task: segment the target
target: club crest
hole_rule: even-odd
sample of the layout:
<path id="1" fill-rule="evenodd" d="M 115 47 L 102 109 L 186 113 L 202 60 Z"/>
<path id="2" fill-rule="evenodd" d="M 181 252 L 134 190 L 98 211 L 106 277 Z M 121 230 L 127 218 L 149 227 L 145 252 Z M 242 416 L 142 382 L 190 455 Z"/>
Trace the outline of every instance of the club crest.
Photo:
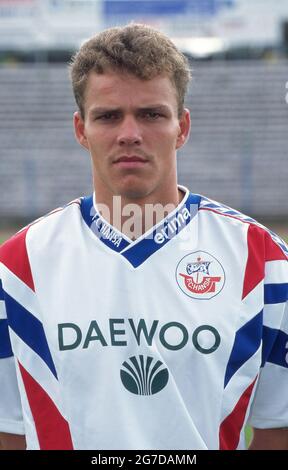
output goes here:
<path id="1" fill-rule="evenodd" d="M 176 276 L 177 284 L 184 293 L 192 298 L 207 300 L 219 294 L 223 288 L 225 283 L 225 272 L 220 262 L 215 257 L 208 253 L 203 251 L 199 251 L 186 255 L 178 264 L 176 270 Z"/>

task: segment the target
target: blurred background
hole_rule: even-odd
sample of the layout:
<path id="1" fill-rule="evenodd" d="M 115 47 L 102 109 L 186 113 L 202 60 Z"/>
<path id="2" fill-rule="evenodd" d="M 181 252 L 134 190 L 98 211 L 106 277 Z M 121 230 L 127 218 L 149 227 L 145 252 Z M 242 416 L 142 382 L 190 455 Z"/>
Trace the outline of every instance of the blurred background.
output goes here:
<path id="1" fill-rule="evenodd" d="M 288 233 L 288 0 L 0 0 L 0 241 L 26 223 L 75 198 L 93 192 L 89 156 L 75 141 L 72 125 L 72 114 L 76 110 L 66 64 L 83 41 L 104 28 L 133 21 L 150 24 L 168 34 L 188 57 L 191 63 L 193 79 L 186 101 L 192 116 L 192 130 L 189 142 L 178 154 L 179 181 L 193 191 L 218 200 L 260 220 L 286 238 Z"/>

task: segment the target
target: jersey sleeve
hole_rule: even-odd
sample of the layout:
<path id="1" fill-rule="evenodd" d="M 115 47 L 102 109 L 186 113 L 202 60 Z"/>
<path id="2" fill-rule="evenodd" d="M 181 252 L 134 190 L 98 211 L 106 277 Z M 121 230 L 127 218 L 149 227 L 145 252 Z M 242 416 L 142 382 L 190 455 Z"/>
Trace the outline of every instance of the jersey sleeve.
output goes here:
<path id="1" fill-rule="evenodd" d="M 8 323 L 6 314 L 4 288 L 0 277 L 0 391 L 0 432 L 12 433 L 13 434 L 24 434 L 24 428 L 22 414 L 22 410 L 16 374 L 15 360 L 13 354 L 10 341 Z"/>
<path id="2" fill-rule="evenodd" d="M 288 256 L 288 249 L 281 240 L 279 244 L 271 239 L 267 242 L 269 246 L 265 252 L 268 254 L 265 265 L 264 294 L 265 304 L 263 314 L 262 357 L 262 365 L 257 386 L 252 404 L 248 421 L 253 427 L 263 429 L 288 427 Z"/>

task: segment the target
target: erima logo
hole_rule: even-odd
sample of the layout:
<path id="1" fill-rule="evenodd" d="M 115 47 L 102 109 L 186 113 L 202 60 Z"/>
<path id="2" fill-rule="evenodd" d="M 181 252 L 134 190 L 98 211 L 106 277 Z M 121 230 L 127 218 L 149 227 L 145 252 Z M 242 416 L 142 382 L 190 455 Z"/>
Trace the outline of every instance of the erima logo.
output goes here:
<path id="1" fill-rule="evenodd" d="M 157 332 L 157 338 L 165 349 L 173 351 L 179 350 L 192 343 L 196 350 L 204 354 L 210 354 L 214 352 L 218 349 L 221 340 L 220 335 L 216 328 L 210 325 L 201 325 L 191 332 L 181 323 L 175 321 L 166 323 L 160 327 L 159 320 L 154 320 L 148 328 L 145 319 L 140 319 L 137 323 L 132 319 L 110 318 L 108 326 L 105 327 L 106 335 L 96 320 L 91 321 L 87 329 L 84 332 L 76 323 L 62 323 L 58 325 L 58 336 L 59 350 L 62 351 L 72 350 L 78 348 L 86 349 L 91 346 L 98 347 L 105 347 L 109 346 L 122 347 L 132 344 L 136 342 L 139 347 L 145 344 L 151 346 Z"/>
<path id="2" fill-rule="evenodd" d="M 175 217 L 170 220 L 169 221 L 165 226 L 158 230 L 157 231 L 156 235 L 154 236 L 154 240 L 157 244 L 161 244 L 166 240 L 173 238 L 174 235 L 182 229 L 182 227 L 186 225 L 188 220 L 192 217 L 187 207 L 184 207 L 180 212 L 175 215 Z"/>
<path id="3" fill-rule="evenodd" d="M 160 360 L 155 360 L 153 357 L 140 355 L 138 357 L 134 356 L 130 357 L 128 361 L 123 362 L 120 372 L 121 381 L 126 389 L 130 392 L 137 395 L 154 395 L 163 389 L 167 384 L 169 378 L 169 374 L 167 369 Z"/>

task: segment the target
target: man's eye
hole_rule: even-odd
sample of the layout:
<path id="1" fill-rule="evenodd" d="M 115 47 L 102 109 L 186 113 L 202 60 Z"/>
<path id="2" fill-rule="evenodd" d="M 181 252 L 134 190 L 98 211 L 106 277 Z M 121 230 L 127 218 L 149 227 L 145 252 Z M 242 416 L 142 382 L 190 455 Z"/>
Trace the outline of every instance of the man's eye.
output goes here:
<path id="1" fill-rule="evenodd" d="M 156 112 L 152 111 L 151 111 L 149 112 L 144 113 L 144 117 L 151 120 L 155 120 L 159 118 L 160 116 L 161 118 L 161 114 L 155 111 Z"/>
<path id="2" fill-rule="evenodd" d="M 115 120 L 118 116 L 114 113 L 107 113 L 100 115 L 96 117 L 96 120 L 108 121 Z"/>

